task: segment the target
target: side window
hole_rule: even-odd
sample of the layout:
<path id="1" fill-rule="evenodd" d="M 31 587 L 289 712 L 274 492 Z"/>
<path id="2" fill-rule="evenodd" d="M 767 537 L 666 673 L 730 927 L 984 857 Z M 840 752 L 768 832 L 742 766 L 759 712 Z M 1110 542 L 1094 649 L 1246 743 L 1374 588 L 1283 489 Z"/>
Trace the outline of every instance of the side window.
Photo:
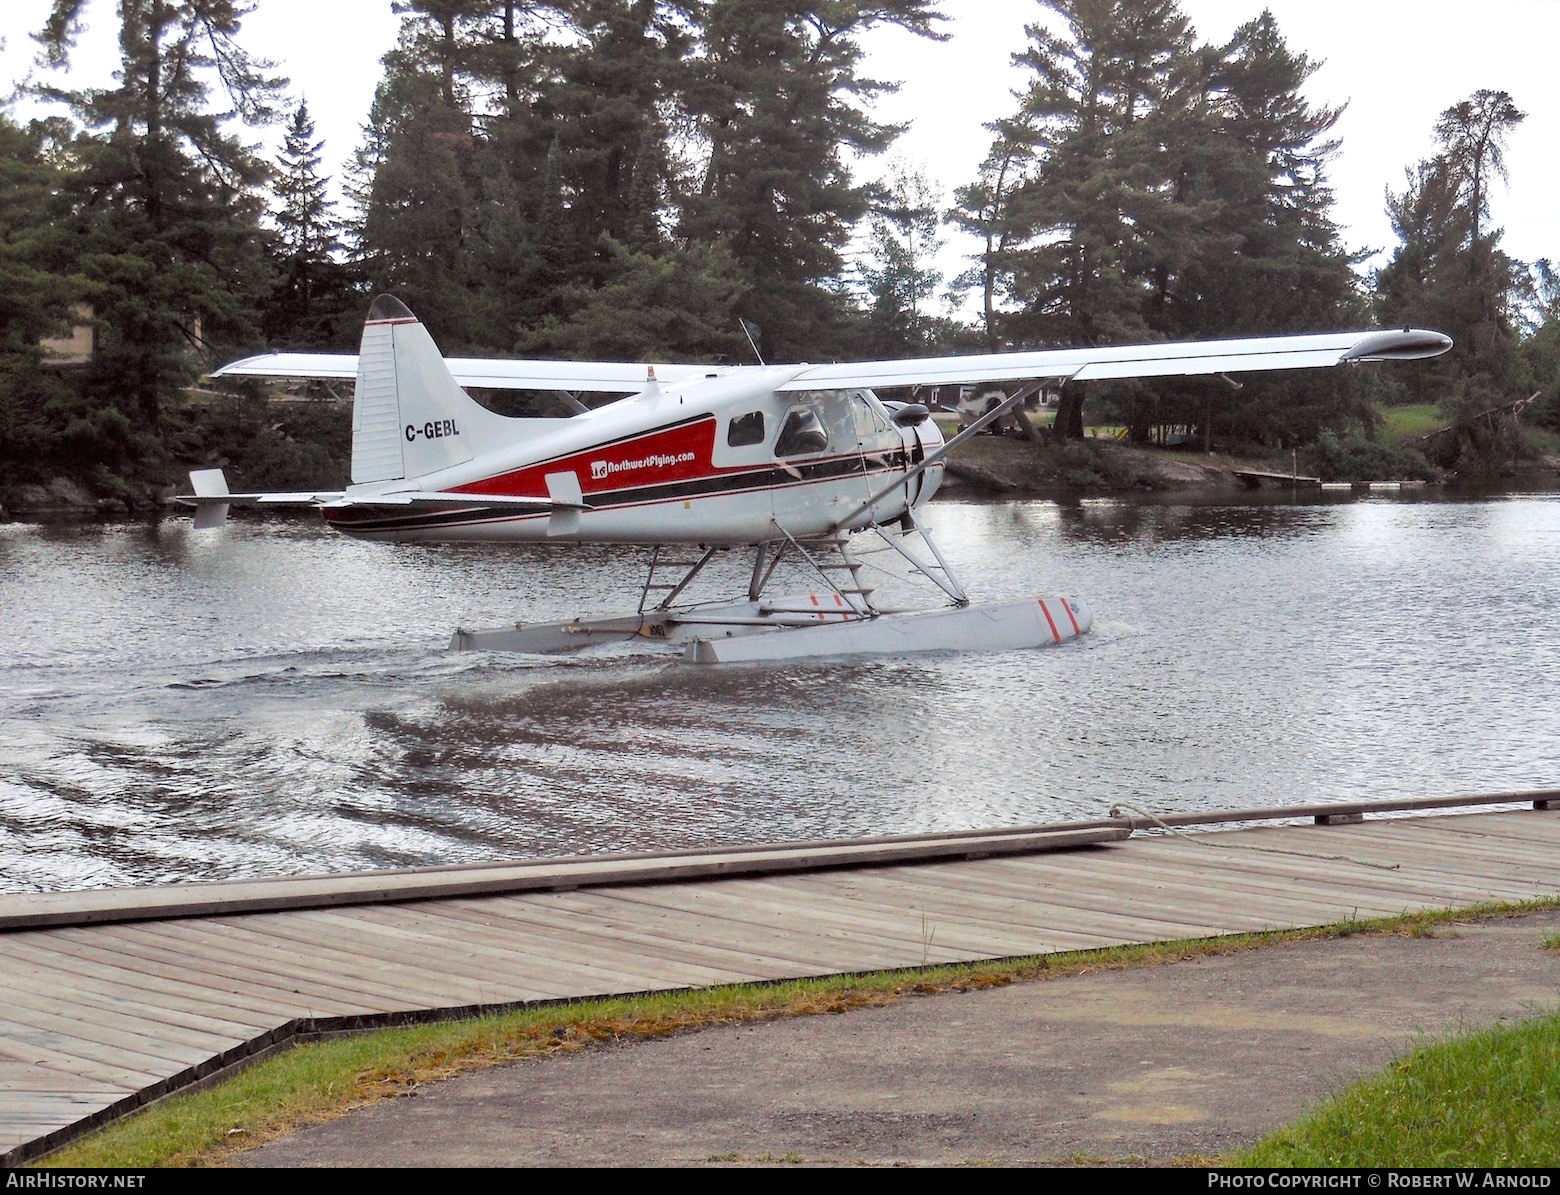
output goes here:
<path id="1" fill-rule="evenodd" d="M 864 443 L 871 443 L 874 438 L 892 431 L 891 426 L 869 401 L 865 392 L 857 391 L 852 393 L 852 403 L 858 437 Z"/>
<path id="2" fill-rule="evenodd" d="M 728 447 L 741 447 L 762 444 L 765 439 L 765 423 L 763 413 L 758 411 L 732 418 L 728 428 Z"/>
<path id="3" fill-rule="evenodd" d="M 809 407 L 797 407 L 788 414 L 779 434 L 775 449 L 776 456 L 791 456 L 822 452 L 828 447 L 828 434 L 816 411 Z"/>

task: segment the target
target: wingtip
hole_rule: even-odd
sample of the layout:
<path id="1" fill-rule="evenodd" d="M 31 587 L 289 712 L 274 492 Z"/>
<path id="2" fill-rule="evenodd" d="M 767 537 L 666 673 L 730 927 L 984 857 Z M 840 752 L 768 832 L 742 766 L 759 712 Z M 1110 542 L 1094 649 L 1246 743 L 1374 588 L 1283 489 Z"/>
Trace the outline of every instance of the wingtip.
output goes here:
<path id="1" fill-rule="evenodd" d="M 269 352 L 240 359 L 229 363 L 207 374 L 208 378 L 215 379 L 243 374 L 280 355 L 275 352 Z"/>
<path id="2" fill-rule="evenodd" d="M 1378 332 L 1365 336 L 1342 355 L 1340 361 L 1376 361 L 1429 359 L 1443 354 L 1452 348 L 1454 342 L 1450 336 L 1434 330 L 1405 328 L 1400 330 Z"/>

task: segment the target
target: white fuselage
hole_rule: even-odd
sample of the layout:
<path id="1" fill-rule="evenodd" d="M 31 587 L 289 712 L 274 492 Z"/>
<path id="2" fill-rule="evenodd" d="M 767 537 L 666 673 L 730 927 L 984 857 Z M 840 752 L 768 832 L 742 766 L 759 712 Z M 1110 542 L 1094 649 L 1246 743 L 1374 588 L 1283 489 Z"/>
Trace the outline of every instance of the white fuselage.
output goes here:
<path id="1" fill-rule="evenodd" d="M 512 420 L 487 415 L 474 426 L 442 430 L 483 439 L 464 445 L 472 459 L 418 477 L 413 485 L 421 491 L 546 499 L 562 474 L 573 474 L 585 509 L 565 526 L 547 513 L 495 505 L 421 503 L 403 510 L 350 505 L 351 500 L 409 488 L 406 482 L 355 486 L 347 491 L 348 505 L 323 510 L 329 525 L 354 536 L 402 541 L 569 541 L 606 543 L 747 545 L 791 536 L 805 538 L 897 519 L 930 498 L 943 478 L 940 463 L 896 486 L 891 484 L 944 443 L 933 420 L 901 426 L 870 390 L 795 391 L 782 389 L 806 368 L 798 365 L 724 374 L 718 369 L 663 389 L 648 383 L 646 391 L 565 420 Z M 886 489 L 871 511 L 859 510 L 870 495 Z M 408 425 L 408 440 L 428 430 Z"/>

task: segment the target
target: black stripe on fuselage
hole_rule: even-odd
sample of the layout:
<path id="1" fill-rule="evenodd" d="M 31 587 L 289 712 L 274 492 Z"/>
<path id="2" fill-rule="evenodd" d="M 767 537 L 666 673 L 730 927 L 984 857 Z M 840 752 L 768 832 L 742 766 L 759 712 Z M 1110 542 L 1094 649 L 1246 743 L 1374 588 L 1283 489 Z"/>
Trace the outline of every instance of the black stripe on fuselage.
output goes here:
<path id="1" fill-rule="evenodd" d="M 907 454 L 901 450 L 874 454 L 872 464 L 860 456 L 824 458 L 783 467 L 778 465 L 730 472 L 669 483 L 594 492 L 585 496 L 593 513 L 685 499 L 759 491 L 854 477 L 874 477 L 906 469 Z M 545 515 L 517 515 L 511 507 L 459 506 L 405 514 L 388 514 L 372 509 L 337 508 L 325 514 L 329 525 L 345 532 L 386 532 L 484 524 Z M 876 465 L 876 458 L 882 458 L 883 466 Z"/>

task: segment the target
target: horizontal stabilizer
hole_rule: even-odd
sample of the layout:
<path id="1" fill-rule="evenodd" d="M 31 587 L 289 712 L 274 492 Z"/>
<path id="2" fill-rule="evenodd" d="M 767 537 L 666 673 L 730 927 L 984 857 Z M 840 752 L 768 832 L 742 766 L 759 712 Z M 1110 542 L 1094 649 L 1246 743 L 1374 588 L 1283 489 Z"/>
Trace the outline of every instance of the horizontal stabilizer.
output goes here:
<path id="1" fill-rule="evenodd" d="M 458 492 L 408 491 L 351 495 L 345 492 L 290 492 L 229 494 L 219 471 L 207 471 L 218 474 L 217 479 L 205 478 L 195 484 L 196 494 L 178 496 L 177 503 L 196 508 L 196 528 L 205 529 L 222 525 L 230 504 L 257 506 L 327 508 L 333 510 L 356 509 L 401 509 L 415 505 L 496 507 L 556 516 L 561 512 L 577 522 L 581 512 L 591 509 L 579 493 L 577 479 L 575 490 L 559 499 L 524 496 Z"/>
<path id="2" fill-rule="evenodd" d="M 554 510 L 556 504 L 547 498 L 458 492 L 404 491 L 400 492 L 358 496 L 336 495 L 322 504 L 332 509 L 404 507 L 415 504 L 464 505 L 488 507 L 510 507 L 544 513 Z"/>
<path id="3" fill-rule="evenodd" d="M 230 492 L 224 473 L 221 469 L 193 471 L 189 474 L 194 494 L 176 496 L 175 502 L 196 508 L 194 524 L 196 530 L 212 529 L 224 525 L 230 505 L 253 505 L 317 507 L 343 496 L 342 492 L 275 492 L 234 494 Z"/>
<path id="4" fill-rule="evenodd" d="M 342 492 L 301 491 L 297 492 L 275 492 L 214 495 L 191 494 L 177 495 L 173 500 L 179 504 L 198 508 L 217 504 L 305 507 L 316 507 L 331 503 L 344 497 Z"/>

